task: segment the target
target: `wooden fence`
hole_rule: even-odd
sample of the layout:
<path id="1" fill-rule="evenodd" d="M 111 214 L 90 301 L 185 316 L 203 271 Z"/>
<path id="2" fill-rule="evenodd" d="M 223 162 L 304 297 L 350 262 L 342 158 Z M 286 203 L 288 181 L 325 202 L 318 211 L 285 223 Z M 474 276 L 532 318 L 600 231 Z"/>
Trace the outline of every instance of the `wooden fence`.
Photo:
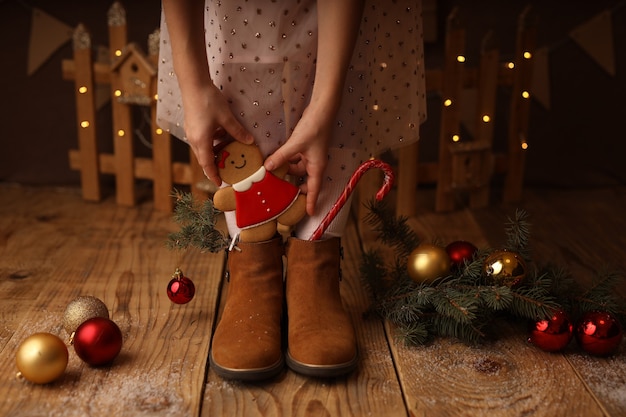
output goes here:
<path id="1" fill-rule="evenodd" d="M 189 185 L 194 195 L 207 196 L 201 185 L 205 179 L 201 169 L 190 150 L 189 162 L 177 162 L 172 160 L 172 137 L 156 125 L 157 79 L 157 69 L 159 34 L 158 29 L 148 38 L 148 55 L 144 54 L 136 44 L 127 42 L 127 29 L 125 11 L 120 3 L 115 2 L 108 11 L 109 45 L 109 59 L 104 62 L 94 62 L 90 34 L 84 26 L 80 25 L 75 29 L 73 43 L 74 55 L 72 60 L 64 60 L 62 64 L 63 78 L 74 81 L 76 100 L 78 139 L 78 150 L 69 151 L 70 168 L 80 171 L 83 199 L 99 202 L 103 197 L 100 174 L 112 174 L 115 178 L 116 200 L 119 205 L 132 206 L 137 203 L 136 180 L 143 179 L 153 181 L 154 207 L 158 210 L 171 212 L 173 207 L 172 191 L 175 184 Z M 95 94 L 97 85 L 110 85 L 113 132 L 113 153 L 100 152 L 97 147 Z M 152 157 L 137 157 L 134 148 L 132 106 L 146 106 L 150 109 Z"/>
<path id="2" fill-rule="evenodd" d="M 466 34 L 456 8 L 448 17 L 445 36 L 445 55 L 443 69 L 426 70 L 426 86 L 429 93 L 438 93 L 441 98 L 438 161 L 418 164 L 418 143 L 402 149 L 399 154 L 397 214 L 413 216 L 416 209 L 415 188 L 418 183 L 436 183 L 435 211 L 449 211 L 455 209 L 456 194 L 463 193 L 469 196 L 469 206 L 473 208 L 484 207 L 489 203 L 490 185 L 493 175 L 501 174 L 505 175 L 503 196 L 504 202 L 519 202 L 522 197 L 526 150 L 528 146 L 528 128 L 532 74 L 532 62 L 536 39 L 536 22 L 528 6 L 518 18 L 515 54 L 513 60 L 501 61 L 499 51 L 490 32 L 486 34 L 482 44 L 482 52 L 477 66 L 470 67 L 465 54 Z M 509 89 L 508 134 L 505 152 L 496 153 L 493 148 L 497 93 L 500 88 Z M 464 138 L 461 132 L 461 107 L 474 105 L 473 138 Z M 477 93 L 475 103 L 462 103 L 463 89 L 475 89 Z"/>

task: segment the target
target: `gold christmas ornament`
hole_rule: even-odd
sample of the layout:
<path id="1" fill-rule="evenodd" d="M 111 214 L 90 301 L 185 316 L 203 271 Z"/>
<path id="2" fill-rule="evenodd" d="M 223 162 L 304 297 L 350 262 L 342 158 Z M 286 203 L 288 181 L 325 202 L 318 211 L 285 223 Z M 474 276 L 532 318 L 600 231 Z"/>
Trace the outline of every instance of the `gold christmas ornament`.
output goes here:
<path id="1" fill-rule="evenodd" d="M 407 267 L 408 273 L 412 280 L 418 283 L 429 283 L 440 277 L 446 276 L 450 273 L 451 263 L 449 255 L 443 247 L 430 244 L 422 243 L 415 249 L 410 254 L 407 261 Z"/>
<path id="2" fill-rule="evenodd" d="M 71 335 L 82 323 L 91 318 L 98 317 L 109 318 L 109 312 L 107 306 L 98 298 L 91 296 L 80 296 L 70 302 L 66 308 L 63 318 L 63 326 L 67 333 Z"/>
<path id="3" fill-rule="evenodd" d="M 49 333 L 35 333 L 24 340 L 18 348 L 16 355 L 16 364 L 19 371 L 17 375 L 33 383 L 40 384 L 45 384 L 53 381 L 57 379 L 64 373 L 67 366 L 69 357 L 68 350 L 64 342 L 58 337 Z"/>
<path id="4" fill-rule="evenodd" d="M 484 271 L 491 279 L 493 284 L 502 286 L 513 287 L 519 284 L 525 279 L 526 273 L 526 265 L 522 257 L 518 254 L 514 252 L 506 250 L 496 250 L 487 257 L 484 264 Z"/>

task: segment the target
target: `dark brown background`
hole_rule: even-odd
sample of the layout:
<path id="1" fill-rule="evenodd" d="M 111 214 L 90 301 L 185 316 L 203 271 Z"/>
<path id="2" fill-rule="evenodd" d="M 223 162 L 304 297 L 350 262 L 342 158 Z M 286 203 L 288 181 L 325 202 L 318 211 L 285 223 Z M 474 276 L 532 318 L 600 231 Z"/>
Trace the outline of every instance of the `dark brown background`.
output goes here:
<path id="1" fill-rule="evenodd" d="M 532 104 L 526 178 L 527 185 L 565 186 L 576 185 L 594 186 L 624 182 L 626 177 L 625 159 L 626 153 L 626 2 L 601 0 L 589 1 L 467 1 L 437 1 L 439 35 L 437 41 L 426 45 L 426 66 L 436 68 L 441 62 L 444 20 L 452 7 L 458 4 L 467 29 L 467 57 L 477 57 L 481 39 L 488 30 L 493 30 L 499 42 L 502 57 L 510 57 L 513 51 L 517 16 L 527 4 L 533 4 L 533 12 L 539 19 L 538 47 L 549 46 L 552 107 L 549 111 L 536 101 Z M 64 45 L 33 75 L 27 76 L 26 67 L 32 7 L 37 7 L 72 27 L 84 22 L 92 34 L 94 45 L 107 45 L 106 13 L 113 1 L 95 0 L 71 1 L 1 0 L 0 5 L 0 118 L 2 129 L 0 136 L 0 181 L 28 184 L 79 184 L 78 173 L 69 169 L 67 151 L 77 146 L 73 82 L 61 79 L 61 61 L 72 57 L 71 42 Z M 568 36 L 570 31 L 605 10 L 612 10 L 616 76 L 609 75 Z M 160 12 L 160 1 L 135 0 L 125 2 L 130 40 L 138 43 L 145 51 L 148 34 L 158 27 Z M 422 130 L 423 140 L 420 146 L 422 160 L 434 160 L 436 153 L 439 96 L 429 97 L 429 118 Z M 99 139 L 102 150 L 110 150 L 110 106 L 106 104 L 98 114 Z M 496 146 L 502 146 L 505 120 L 496 125 Z M 176 143 L 176 154 L 185 155 L 184 145 Z M 149 149 L 139 143 L 137 149 L 147 153 Z"/>

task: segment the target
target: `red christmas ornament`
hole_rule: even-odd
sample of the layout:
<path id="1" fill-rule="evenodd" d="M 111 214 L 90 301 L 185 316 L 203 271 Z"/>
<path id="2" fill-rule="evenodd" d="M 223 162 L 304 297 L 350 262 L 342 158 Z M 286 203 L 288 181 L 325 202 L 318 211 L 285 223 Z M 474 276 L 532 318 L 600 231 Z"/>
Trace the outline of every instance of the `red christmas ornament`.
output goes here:
<path id="1" fill-rule="evenodd" d="M 471 261 L 471 260 L 478 249 L 476 246 L 469 242 L 465 241 L 455 241 L 447 245 L 445 249 L 451 261 L 453 266 L 458 267 L 462 266 L 465 261 Z"/>
<path id="2" fill-rule="evenodd" d="M 578 323 L 575 335 L 579 344 L 584 351 L 592 355 L 601 356 L 607 356 L 612 354 L 618 349 L 623 334 L 622 329 L 617 319 L 610 313 L 603 311 L 592 311 L 584 314 Z"/>
<path id="3" fill-rule="evenodd" d="M 531 327 L 530 332 L 529 342 L 541 349 L 548 352 L 557 352 L 563 350 L 569 343 L 573 336 L 573 326 L 567 314 L 562 310 L 558 310 L 548 319 L 536 321 Z"/>
<path id="4" fill-rule="evenodd" d="M 185 304 L 191 301 L 195 294 L 195 286 L 191 280 L 183 275 L 182 271 L 178 267 L 167 287 L 167 293 L 170 300 L 177 304 Z"/>
<path id="5" fill-rule="evenodd" d="M 122 335 L 121 331 L 115 322 L 107 318 L 99 317 L 94 317 L 81 324 L 76 330 L 73 340 L 73 346 L 78 356 L 84 361 L 90 365 L 95 366 L 103 365 L 109 363 L 115 359 L 121 350 L 122 344 Z"/>

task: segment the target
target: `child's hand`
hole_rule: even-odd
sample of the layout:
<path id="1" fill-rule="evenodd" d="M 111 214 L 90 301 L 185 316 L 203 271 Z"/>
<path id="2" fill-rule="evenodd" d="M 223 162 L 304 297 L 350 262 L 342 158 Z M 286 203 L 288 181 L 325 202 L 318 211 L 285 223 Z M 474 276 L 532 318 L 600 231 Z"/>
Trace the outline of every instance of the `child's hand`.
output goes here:
<path id="1" fill-rule="evenodd" d="M 227 134 L 238 141 L 249 144 L 255 141 L 253 137 L 239 122 L 234 116 L 225 97 L 215 85 L 211 84 L 203 90 L 196 91 L 192 94 L 184 96 L 184 119 L 186 140 L 190 145 L 199 163 L 208 179 L 220 186 L 222 181 L 215 165 L 213 147 L 213 141 Z"/>
<path id="2" fill-rule="evenodd" d="M 306 210 L 309 215 L 314 215 L 315 207 L 322 183 L 322 179 L 327 163 L 329 143 L 331 139 L 332 119 L 328 112 L 311 104 L 304 112 L 302 117 L 296 126 L 292 134 L 285 144 L 279 148 L 267 158 L 264 164 L 266 169 L 273 170 L 281 165 L 289 163 L 289 174 L 299 177 L 306 177 L 306 183 L 301 187 L 306 195 Z"/>

